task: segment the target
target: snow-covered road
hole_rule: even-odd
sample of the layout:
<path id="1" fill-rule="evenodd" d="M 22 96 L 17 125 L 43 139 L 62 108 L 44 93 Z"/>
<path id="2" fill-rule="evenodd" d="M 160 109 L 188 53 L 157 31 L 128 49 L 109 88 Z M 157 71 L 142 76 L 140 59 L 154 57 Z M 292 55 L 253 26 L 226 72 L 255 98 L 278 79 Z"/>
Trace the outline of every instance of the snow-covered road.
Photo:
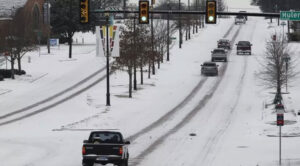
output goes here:
<path id="1" fill-rule="evenodd" d="M 278 143 L 276 135 L 277 127 L 266 123 L 267 116 L 263 104 L 268 96 L 268 92 L 259 86 L 256 76 L 259 68 L 260 58 L 263 54 L 265 42 L 277 26 L 262 18 L 250 17 L 245 25 L 233 25 L 233 18 L 225 19 L 218 19 L 217 25 L 208 25 L 197 34 L 192 35 L 192 40 L 184 41 L 183 48 L 179 50 L 177 41 L 171 52 L 171 61 L 162 64 L 156 75 L 152 75 L 150 79 L 145 79 L 144 85 L 138 85 L 138 91 L 134 91 L 132 99 L 127 98 L 128 88 L 128 76 L 126 72 L 117 72 L 111 75 L 111 107 L 105 106 L 106 82 L 96 80 L 104 76 L 104 72 L 77 86 L 82 80 L 104 67 L 105 63 L 105 57 L 95 57 L 94 44 L 74 46 L 74 58 L 70 61 L 66 59 L 67 51 L 66 45 L 54 50 L 51 55 L 42 54 L 40 58 L 32 53 L 25 57 L 25 62 L 29 56 L 33 59 L 31 63 L 25 63 L 24 68 L 34 76 L 45 75 L 34 82 L 26 81 L 25 77 L 17 77 L 16 81 L 8 80 L 0 83 L 0 90 L 9 90 L 0 96 L 0 148 L 0 155 L 1 165 L 10 166 L 48 166 L 52 165 L 71 166 L 81 166 L 81 142 L 87 138 L 91 130 L 108 129 L 119 129 L 131 143 L 129 147 L 130 157 L 130 166 L 189 166 L 193 165 L 202 166 L 275 166 L 278 158 Z M 253 42 L 253 55 L 236 55 L 234 45 L 227 63 L 219 62 L 220 75 L 216 77 L 206 77 L 200 75 L 200 65 L 205 61 L 210 61 L 210 51 L 216 47 L 217 40 L 224 37 L 231 39 L 233 44 L 240 40 L 247 40 Z M 47 111 L 41 111 L 29 117 L 8 123 L 4 116 L 14 111 L 44 100 L 59 93 L 64 91 L 72 85 L 76 86 L 57 98 L 40 104 L 36 104 L 35 108 L 21 113 L 25 115 L 47 107 Z M 299 137 L 284 139 L 284 163 L 296 166 L 300 164 L 298 147 Z M 299 124 L 291 125 L 290 130 L 297 134 L 300 130 Z M 299 53 L 298 44 L 293 44 L 293 50 L 295 54 Z M 247 4 L 244 8 L 250 8 L 254 11 L 258 11 L 258 7 L 251 7 Z M 297 106 L 295 100 L 289 99 L 289 104 Z M 237 0 L 227 0 L 228 5 L 233 4 Z M 297 99 L 299 95 L 292 93 L 290 97 Z M 80 91 L 94 82 L 98 82 L 91 87 Z M 54 66 L 50 71 L 46 66 Z M 78 95 L 71 96 L 79 91 Z M 197 134 L 191 137 L 191 133 Z"/>

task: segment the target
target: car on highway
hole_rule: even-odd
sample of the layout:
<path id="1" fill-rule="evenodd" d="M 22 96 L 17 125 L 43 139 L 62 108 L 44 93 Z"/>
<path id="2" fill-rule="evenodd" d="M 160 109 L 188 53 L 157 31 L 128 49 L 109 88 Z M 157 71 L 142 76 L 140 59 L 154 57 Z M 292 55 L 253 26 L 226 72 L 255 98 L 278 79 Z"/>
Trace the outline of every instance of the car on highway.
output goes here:
<path id="1" fill-rule="evenodd" d="M 212 51 L 211 52 L 211 60 L 212 62 L 217 61 L 222 61 L 227 62 L 227 50 L 226 50 L 223 48 L 217 48 Z"/>
<path id="2" fill-rule="evenodd" d="M 245 17 L 241 15 L 237 15 L 235 18 L 235 24 L 245 24 L 246 22 L 246 18 Z"/>
<path id="3" fill-rule="evenodd" d="M 120 132 L 112 131 L 95 131 L 91 132 L 88 140 L 84 140 L 83 142 L 82 151 L 82 166 L 93 166 L 95 162 L 104 165 L 109 164 L 113 164 L 117 166 L 128 166 L 128 161 L 129 157 L 128 146 L 130 142 L 124 140 L 122 135 Z"/>
<path id="4" fill-rule="evenodd" d="M 201 66 L 201 75 L 207 75 L 205 76 L 210 75 L 217 76 L 218 74 L 218 65 L 214 62 L 204 62 Z"/>
<path id="5" fill-rule="evenodd" d="M 243 15 L 243 16 L 247 22 L 247 19 L 248 21 L 247 15 Z M 241 13 L 248 13 L 245 11 L 238 11 Z"/>
<path id="6" fill-rule="evenodd" d="M 230 40 L 226 39 L 221 39 L 217 41 L 217 44 L 218 48 L 231 49 L 231 44 Z"/>
<path id="7" fill-rule="evenodd" d="M 237 48 L 237 52 L 236 54 L 238 55 L 243 54 L 247 54 L 251 55 L 251 48 L 252 44 L 248 41 L 240 41 L 236 44 Z"/>

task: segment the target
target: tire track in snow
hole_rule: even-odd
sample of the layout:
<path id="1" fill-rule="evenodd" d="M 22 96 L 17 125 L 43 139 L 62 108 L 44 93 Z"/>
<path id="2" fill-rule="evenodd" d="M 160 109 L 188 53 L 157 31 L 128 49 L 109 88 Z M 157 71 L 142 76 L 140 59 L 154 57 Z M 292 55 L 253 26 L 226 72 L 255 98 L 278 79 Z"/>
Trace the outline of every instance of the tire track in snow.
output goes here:
<path id="1" fill-rule="evenodd" d="M 64 90 L 49 97 L 43 100 L 20 109 L 7 114 L 0 116 L 0 120 L 17 114 L 20 113 L 21 113 L 33 108 L 45 103 L 46 103 L 64 94 L 76 88 L 89 80 L 106 69 L 106 67 L 104 67 L 93 73 L 84 79 L 70 87 Z"/>
<path id="2" fill-rule="evenodd" d="M 248 54 L 244 59 L 243 65 L 243 69 L 242 73 L 237 89 L 237 95 L 233 105 L 229 113 L 226 118 L 225 123 L 223 123 L 222 128 L 220 128 L 212 138 L 208 140 L 208 141 L 204 147 L 205 155 L 202 159 L 202 162 L 200 163 L 210 163 L 206 165 L 212 165 L 214 160 L 216 157 L 216 153 L 212 153 L 212 152 L 215 148 L 217 145 L 217 144 L 223 135 L 230 125 L 232 116 L 234 113 L 239 102 L 241 94 L 242 94 L 243 86 L 248 65 Z M 253 34 L 253 33 L 256 28 L 256 21 L 253 28 L 251 28 L 252 32 L 249 34 Z M 210 154 L 214 154 L 211 159 L 208 159 L 208 158 Z M 251 40 L 250 41 L 254 40 L 253 39 L 253 35 L 250 36 Z"/>
<path id="3" fill-rule="evenodd" d="M 57 101 L 53 103 L 36 110 L 30 112 L 31 109 L 41 105 L 42 104 L 46 104 L 52 100 L 53 100 L 59 97 L 83 84 L 96 76 L 106 69 L 106 67 L 104 67 L 89 76 L 88 77 L 69 88 L 54 95 L 46 99 L 34 104 L 29 106 L 13 112 L 0 117 L 0 121 L 2 119 L 9 118 L 24 112 L 29 112 L 29 113 L 20 116 L 15 118 L 13 118 L 10 120 L 4 120 L 4 121 L 0 123 L 0 127 L 11 123 L 16 122 L 35 115 L 46 111 L 52 108 L 69 100 L 79 95 L 97 84 L 106 78 L 106 75 L 103 76 L 99 78 L 95 81 L 84 87 L 72 93 L 66 97 Z M 110 74 L 111 74 L 115 71 L 111 71 Z"/>
<path id="4" fill-rule="evenodd" d="M 140 131 L 132 135 L 125 139 L 127 139 L 132 141 L 134 140 L 140 136 L 152 130 L 157 127 L 166 122 L 167 119 L 176 113 L 182 108 L 187 105 L 190 100 L 197 94 L 202 87 L 205 82 L 206 82 L 207 78 L 208 77 L 203 77 L 205 78 L 202 78 L 193 90 L 188 94 L 186 98 L 171 110 L 164 115 L 160 118 L 151 124 Z M 234 24 L 232 24 L 223 37 L 225 38 L 229 35 L 232 30 L 234 26 Z"/>
<path id="5" fill-rule="evenodd" d="M 104 79 L 105 79 L 105 76 L 102 77 L 96 80 L 96 81 L 72 94 L 54 103 L 37 110 L 24 115 L 22 115 L 16 118 L 12 118 L 11 120 L 5 120 L 22 113 L 28 112 L 34 108 L 43 105 L 41 104 L 46 104 L 71 91 L 93 78 L 98 74 L 102 73 L 106 68 L 107 67 L 104 67 L 93 73 L 84 79 L 70 87 L 45 99 L 41 101 L 35 103 L 23 108 L 17 110 L 7 114 L 0 116 L 0 120 L 3 120 L 3 122 L 0 122 L 0 126 L 6 125 L 26 118 L 30 117 L 39 113 L 44 112 L 58 105 L 63 103 L 72 98 L 80 94 L 86 90 L 92 87 Z M 139 136 L 147 132 L 163 123 L 166 118 L 167 120 L 167 117 L 171 116 L 181 108 L 185 105 L 186 105 L 188 100 L 189 100 L 194 97 L 196 93 L 192 91 L 181 103 L 158 120 L 141 131 L 129 137 L 129 138 L 134 140 L 135 139 Z M 205 80 L 199 82 L 197 86 L 194 89 L 195 91 L 200 90 L 206 79 L 203 79 Z M 225 34 L 225 36 L 229 35 L 229 34 L 234 26 L 234 24 L 233 23 Z"/>
<path id="6" fill-rule="evenodd" d="M 178 131 L 187 124 L 187 122 L 191 120 L 206 104 L 212 97 L 216 91 L 220 83 L 223 79 L 224 74 L 226 71 L 227 67 L 227 63 L 223 65 L 222 66 L 220 70 L 220 76 L 213 87 L 211 89 L 210 93 L 206 94 L 199 102 L 199 104 L 195 107 L 184 117 L 183 117 L 181 121 L 166 133 L 160 137 L 150 145 L 144 150 L 136 157 L 131 161 L 131 165 L 139 165 L 141 161 L 155 150 L 171 135 L 177 132 Z M 240 28 L 239 28 L 234 35 L 232 41 L 234 41 L 237 36 L 239 32 Z M 230 33 L 228 32 L 222 37 L 226 38 Z M 234 25 L 233 23 L 232 25 L 228 31 L 231 31 Z M 131 138 L 137 138 L 135 137 L 128 137 Z M 230 55 L 231 51 L 229 51 Z M 197 93 L 198 91 L 194 92 Z"/>

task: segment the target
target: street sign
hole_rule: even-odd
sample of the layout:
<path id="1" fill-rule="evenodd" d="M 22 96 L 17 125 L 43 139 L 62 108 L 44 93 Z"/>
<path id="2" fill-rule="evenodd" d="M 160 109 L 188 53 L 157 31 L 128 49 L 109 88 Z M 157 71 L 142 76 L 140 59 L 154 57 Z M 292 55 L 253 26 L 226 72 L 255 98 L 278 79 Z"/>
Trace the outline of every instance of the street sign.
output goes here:
<path id="1" fill-rule="evenodd" d="M 283 126 L 284 124 L 284 114 L 277 114 L 277 126 Z"/>
<path id="2" fill-rule="evenodd" d="M 284 20 L 295 21 L 300 21 L 300 11 L 280 11 L 280 20 Z"/>

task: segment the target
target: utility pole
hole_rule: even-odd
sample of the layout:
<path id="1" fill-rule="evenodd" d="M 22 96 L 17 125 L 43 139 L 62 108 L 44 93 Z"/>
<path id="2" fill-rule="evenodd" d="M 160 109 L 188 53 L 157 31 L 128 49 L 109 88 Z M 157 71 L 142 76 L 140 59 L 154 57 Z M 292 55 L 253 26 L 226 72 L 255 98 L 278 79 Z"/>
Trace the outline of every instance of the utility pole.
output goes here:
<path id="1" fill-rule="evenodd" d="M 136 63 L 137 55 L 137 51 L 134 51 L 134 59 L 133 63 L 134 73 L 134 82 L 133 80 L 134 84 L 134 90 L 137 90 L 137 86 L 136 71 Z M 134 45 L 136 45 L 136 20 L 135 16 L 134 16 L 133 20 L 134 18 L 133 24 L 134 22 Z M 135 50 L 138 50 L 136 49 L 138 48 L 134 47 Z"/>
<path id="2" fill-rule="evenodd" d="M 110 87 L 109 83 L 110 85 L 109 72 L 110 74 L 109 69 L 109 32 L 108 34 L 109 28 L 109 14 L 106 14 L 106 59 L 107 61 L 106 66 L 107 70 L 106 74 L 107 82 L 107 86 L 106 101 L 106 106 L 110 106 Z"/>
<path id="3" fill-rule="evenodd" d="M 169 58 L 169 48 L 170 38 L 169 31 L 169 27 L 170 13 L 169 15 L 170 11 L 170 6 L 169 2 L 170 4 L 169 0 L 168 3 L 169 12 L 167 16 L 167 61 L 171 60 Z"/>

